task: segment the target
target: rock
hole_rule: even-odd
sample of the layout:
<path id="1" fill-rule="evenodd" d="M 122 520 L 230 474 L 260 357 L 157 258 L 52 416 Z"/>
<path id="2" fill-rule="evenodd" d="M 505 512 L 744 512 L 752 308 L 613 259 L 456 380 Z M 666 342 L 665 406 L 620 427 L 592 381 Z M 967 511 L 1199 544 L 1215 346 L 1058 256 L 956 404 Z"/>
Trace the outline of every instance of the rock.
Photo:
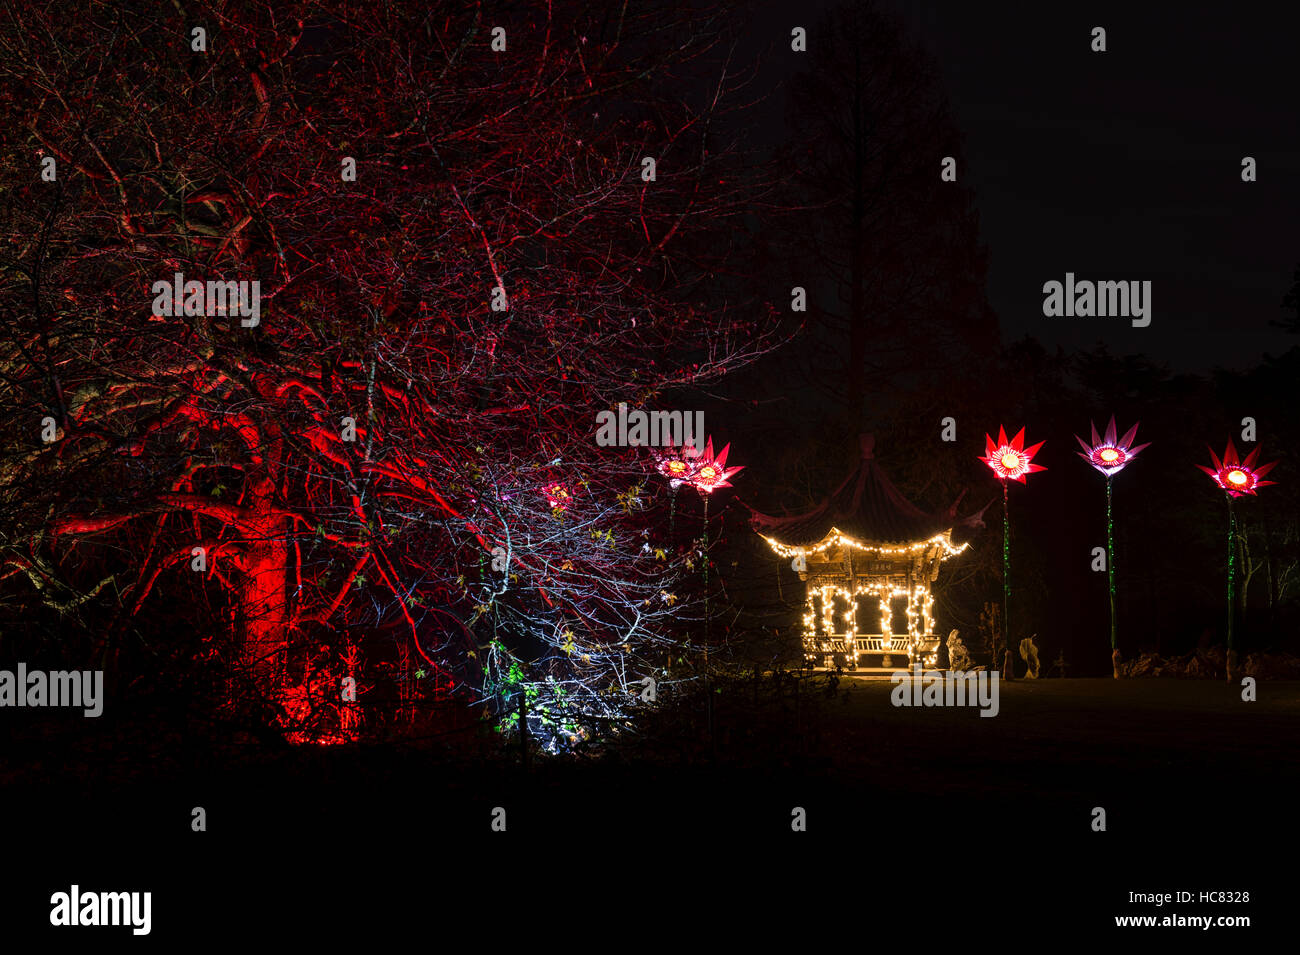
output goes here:
<path id="1" fill-rule="evenodd" d="M 1268 653 L 1250 653 L 1242 660 L 1241 669 L 1243 674 L 1258 679 L 1300 679 L 1300 657 L 1287 653 L 1272 654 Z"/>
<path id="2" fill-rule="evenodd" d="M 1260 679 L 1300 679 L 1300 656 L 1288 653 L 1250 653 L 1237 662 L 1235 650 L 1232 655 L 1233 673 L 1229 674 L 1229 655 L 1225 647 L 1203 648 L 1175 658 L 1165 659 L 1154 653 L 1144 653 L 1130 661 L 1119 663 L 1115 670 L 1122 677 L 1173 677 L 1193 679 L 1228 679 L 1234 682 L 1244 675 Z"/>
<path id="3" fill-rule="evenodd" d="M 1136 658 L 1125 665 L 1125 675 L 1130 677 L 1157 676 L 1165 661 L 1156 654 L 1148 652 L 1141 654 Z"/>

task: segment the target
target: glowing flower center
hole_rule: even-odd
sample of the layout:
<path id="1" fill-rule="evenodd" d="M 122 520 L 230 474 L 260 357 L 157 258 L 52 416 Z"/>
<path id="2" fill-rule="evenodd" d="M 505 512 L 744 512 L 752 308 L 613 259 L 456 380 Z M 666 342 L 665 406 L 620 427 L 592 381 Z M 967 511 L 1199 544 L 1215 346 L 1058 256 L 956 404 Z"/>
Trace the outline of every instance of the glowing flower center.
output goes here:
<path id="1" fill-rule="evenodd" d="M 667 463 L 668 470 L 673 474 L 678 475 L 684 473 L 687 469 L 685 462 L 678 460 L 673 460 Z"/>
<path id="2" fill-rule="evenodd" d="M 1118 460 L 1120 456 L 1118 451 L 1113 448 L 1105 448 L 1100 453 L 1100 458 L 1105 462 L 1112 463 Z"/>
<path id="3" fill-rule="evenodd" d="M 1000 461 L 1003 468 L 1009 471 L 1015 471 L 1020 465 L 1020 456 L 1011 452 L 1007 452 L 1002 454 Z"/>
<path id="4" fill-rule="evenodd" d="M 699 475 L 704 481 L 712 481 L 717 475 L 716 469 L 711 465 L 706 465 L 700 470 Z"/>
<path id="5" fill-rule="evenodd" d="M 1227 479 L 1231 484 L 1239 486 L 1244 485 L 1248 483 L 1248 477 L 1246 473 L 1239 469 L 1234 469 L 1227 474 Z"/>

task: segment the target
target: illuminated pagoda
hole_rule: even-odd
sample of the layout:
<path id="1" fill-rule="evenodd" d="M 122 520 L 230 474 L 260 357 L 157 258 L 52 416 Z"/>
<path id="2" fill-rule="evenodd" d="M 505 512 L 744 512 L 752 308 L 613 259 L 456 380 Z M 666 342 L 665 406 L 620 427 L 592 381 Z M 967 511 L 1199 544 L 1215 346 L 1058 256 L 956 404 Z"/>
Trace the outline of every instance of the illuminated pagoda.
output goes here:
<path id="1" fill-rule="evenodd" d="M 959 519 L 956 514 L 960 496 L 947 510 L 927 514 L 907 500 L 888 479 L 873 456 L 874 436 L 862 435 L 859 463 L 828 498 L 806 512 L 781 517 L 754 512 L 750 522 L 777 555 L 790 561 L 806 585 L 803 643 L 807 660 L 814 666 L 856 668 L 869 665 L 877 656 L 881 667 L 893 666 L 892 654 L 906 655 L 909 664 L 935 665 L 939 642 L 932 613 L 933 599 L 931 588 L 944 561 L 965 551 L 969 543 L 953 541 L 983 526 L 983 510 Z"/>

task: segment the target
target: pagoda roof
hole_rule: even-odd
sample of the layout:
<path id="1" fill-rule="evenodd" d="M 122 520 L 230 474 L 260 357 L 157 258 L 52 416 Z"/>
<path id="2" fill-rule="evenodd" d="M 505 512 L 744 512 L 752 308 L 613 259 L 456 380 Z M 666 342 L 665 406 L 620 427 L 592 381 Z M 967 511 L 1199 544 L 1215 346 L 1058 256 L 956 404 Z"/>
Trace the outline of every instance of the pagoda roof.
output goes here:
<path id="1" fill-rule="evenodd" d="M 874 455 L 874 435 L 860 435 L 861 452 L 857 464 L 834 491 L 817 505 L 801 513 L 781 516 L 752 512 L 751 525 L 757 532 L 785 547 L 808 547 L 822 542 L 835 531 L 864 543 L 885 545 L 914 544 L 954 530 L 972 532 L 983 525 L 984 508 L 963 518 L 957 518 L 957 508 L 965 492 L 948 508 L 934 513 L 923 511 L 905 498 L 884 473 Z"/>

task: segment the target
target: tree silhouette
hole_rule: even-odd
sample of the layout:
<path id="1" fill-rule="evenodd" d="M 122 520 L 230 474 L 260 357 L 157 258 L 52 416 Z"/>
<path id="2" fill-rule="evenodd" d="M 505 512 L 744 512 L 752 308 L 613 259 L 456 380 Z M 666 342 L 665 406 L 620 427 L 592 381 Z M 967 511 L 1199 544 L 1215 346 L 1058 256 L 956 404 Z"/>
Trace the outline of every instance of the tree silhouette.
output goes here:
<path id="1" fill-rule="evenodd" d="M 677 389 L 711 383 L 766 347 L 766 308 L 716 300 L 708 279 L 735 255 L 732 223 L 754 186 L 710 129 L 732 94 L 724 71 L 702 98 L 678 91 L 671 74 L 709 56 L 720 34 L 708 16 L 655 5 L 610 13 L 594 2 L 541 11 L 528 3 L 480 4 L 399 2 L 361 11 L 346 3 L 267 3 L 142 11 L 81 2 L 54 12 L 8 8 L 0 27 L 3 86 L 0 115 L 15 135 L 4 157 L 4 233 L 0 404 L 15 429 L 3 452 L 4 572 L 11 600 L 61 606 L 109 600 L 138 615 L 161 585 L 176 605 L 170 619 L 230 631 L 228 660 L 277 703 L 337 697 L 337 667 L 317 666 L 322 645 L 342 656 L 356 631 L 406 630 L 430 672 L 506 709 L 521 692 L 535 699 L 532 729 L 554 740 L 580 736 L 588 719 L 619 719 L 634 699 L 627 688 L 673 639 L 678 565 L 664 553 L 643 457 L 593 443 L 595 414 L 620 402 L 652 407 Z M 197 282 L 260 281 L 260 321 L 224 310 L 170 317 L 152 314 L 153 284 L 178 274 Z M 57 179 L 39 177 L 41 158 L 54 157 Z M 44 419 L 54 419 L 56 440 L 41 440 Z M 504 28 L 505 51 L 493 50 L 494 26 Z M 206 29 L 206 51 L 195 50 L 194 27 Z"/>

